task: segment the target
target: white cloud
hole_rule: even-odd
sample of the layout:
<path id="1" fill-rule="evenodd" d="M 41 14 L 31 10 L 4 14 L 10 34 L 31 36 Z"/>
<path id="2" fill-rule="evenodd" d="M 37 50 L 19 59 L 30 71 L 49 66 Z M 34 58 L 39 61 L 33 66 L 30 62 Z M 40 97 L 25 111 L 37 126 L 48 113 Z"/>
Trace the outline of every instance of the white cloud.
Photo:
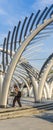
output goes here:
<path id="1" fill-rule="evenodd" d="M 0 15 L 7 15 L 7 12 L 3 9 L 0 7 Z"/>
<path id="2" fill-rule="evenodd" d="M 34 4 L 33 2 L 32 8 L 33 10 L 42 9 L 45 7 L 50 5 L 53 4 L 53 0 L 35 0 Z"/>
<path id="3" fill-rule="evenodd" d="M 0 32 L 0 45 L 3 44 L 4 38 L 7 37 L 7 33 L 3 33 L 1 34 Z"/>
<path id="4" fill-rule="evenodd" d="M 53 1 L 53 0 L 40 0 L 40 2 L 42 2 L 44 4 L 51 4 Z"/>

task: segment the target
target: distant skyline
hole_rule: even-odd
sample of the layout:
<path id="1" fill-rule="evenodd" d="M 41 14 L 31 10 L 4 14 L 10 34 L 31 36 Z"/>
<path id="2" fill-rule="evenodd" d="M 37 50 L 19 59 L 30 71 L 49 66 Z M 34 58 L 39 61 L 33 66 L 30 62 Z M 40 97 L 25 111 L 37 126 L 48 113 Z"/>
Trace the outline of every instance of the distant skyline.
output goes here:
<path id="1" fill-rule="evenodd" d="M 5 36 L 7 36 L 9 30 L 11 30 L 12 32 L 14 25 L 17 25 L 19 20 L 23 21 L 21 20 L 23 20 L 25 16 L 30 16 L 30 15 L 33 11 L 35 14 L 38 9 L 44 10 L 43 9 L 47 6 L 49 7 L 52 3 L 53 5 L 53 0 L 29 0 L 31 1 L 27 0 L 0 0 L 0 44 L 3 44 L 3 40 Z M 39 57 L 44 58 L 45 58 L 50 55 L 53 51 L 53 34 L 51 34 L 51 35 L 48 39 L 44 39 L 41 43 L 42 43 L 45 45 L 42 47 L 42 51 L 40 55 L 40 52 L 37 54 L 36 55 L 34 58 L 36 59 L 37 58 L 41 58 Z M 37 65 L 39 69 L 41 65 L 40 60 L 38 65 L 38 63 L 36 60 L 36 67 Z M 35 61 L 33 61 L 33 64 L 35 64 Z"/>

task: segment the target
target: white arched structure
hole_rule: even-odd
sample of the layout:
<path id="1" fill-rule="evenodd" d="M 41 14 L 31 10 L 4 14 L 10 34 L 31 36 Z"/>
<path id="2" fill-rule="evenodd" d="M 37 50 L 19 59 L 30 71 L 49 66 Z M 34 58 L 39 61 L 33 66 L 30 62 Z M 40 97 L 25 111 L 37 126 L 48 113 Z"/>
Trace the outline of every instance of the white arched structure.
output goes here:
<path id="1" fill-rule="evenodd" d="M 47 66 L 47 67 L 44 72 L 39 83 L 39 88 L 38 95 L 38 99 L 41 101 L 42 94 L 43 88 L 45 84 L 46 79 L 50 70 L 53 65 L 53 58 L 52 58 Z M 50 94 L 50 90 L 49 93 L 49 99 L 51 97 Z"/>
<path id="2" fill-rule="evenodd" d="M 2 92 L 1 103 L 0 105 L 3 107 L 6 107 L 7 101 L 8 92 L 11 80 L 13 73 L 17 63 L 18 63 L 21 56 L 23 52 L 26 47 L 35 36 L 48 25 L 53 22 L 53 17 L 49 18 L 51 19 L 46 20 L 43 24 L 39 26 L 33 31 L 32 32 L 22 43 L 22 45 L 21 45 L 16 53 L 13 58 L 9 66 L 6 74 L 5 77 L 3 84 L 3 88 Z M 41 100 L 42 92 L 44 83 L 42 86 L 40 81 L 39 90 L 39 100 Z M 43 78 L 42 82 L 44 80 Z M 52 64 L 53 64 L 53 63 L 52 62 Z M 48 67 L 48 69 L 49 69 L 49 68 Z"/>

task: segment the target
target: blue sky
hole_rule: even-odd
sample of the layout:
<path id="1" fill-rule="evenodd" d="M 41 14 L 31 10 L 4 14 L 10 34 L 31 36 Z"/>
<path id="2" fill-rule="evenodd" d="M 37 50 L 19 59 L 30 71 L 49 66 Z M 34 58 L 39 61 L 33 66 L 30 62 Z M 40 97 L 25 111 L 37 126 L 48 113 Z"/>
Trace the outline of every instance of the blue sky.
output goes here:
<path id="1" fill-rule="evenodd" d="M 7 35 L 8 30 L 12 30 L 12 29 L 15 24 L 16 26 L 20 18 L 21 21 L 26 15 L 29 16 L 32 12 L 36 12 L 36 10 L 41 9 L 42 9 L 46 6 L 51 6 L 49 5 L 53 3 L 53 0 L 29 0 L 31 1 L 27 0 L 0 0 L 0 42 L 4 41 L 3 40 L 3 36 Z"/>
<path id="2" fill-rule="evenodd" d="M 35 13 L 38 9 L 42 9 L 42 11 L 45 6 L 51 6 L 49 5 L 53 4 L 53 0 L 0 0 L 0 44 L 3 43 L 3 40 L 6 35 L 7 37 L 7 34 L 9 30 L 13 30 L 14 25 L 18 25 L 17 24 L 19 20 L 23 20 L 25 16 L 30 16 L 30 15 L 33 11 Z M 49 53 L 50 55 L 53 51 L 53 42 L 52 44 L 53 40 L 53 35 L 51 35 L 51 37 L 43 41 L 45 45 L 45 50 L 42 52 L 44 56 L 45 57 L 49 56 Z"/>

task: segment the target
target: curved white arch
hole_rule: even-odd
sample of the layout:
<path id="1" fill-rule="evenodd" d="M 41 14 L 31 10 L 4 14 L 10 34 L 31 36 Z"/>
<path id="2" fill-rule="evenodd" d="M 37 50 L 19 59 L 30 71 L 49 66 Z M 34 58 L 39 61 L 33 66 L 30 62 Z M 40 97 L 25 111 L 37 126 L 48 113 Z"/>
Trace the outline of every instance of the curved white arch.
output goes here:
<path id="1" fill-rule="evenodd" d="M 32 76 L 31 77 L 31 78 L 33 86 L 35 98 L 36 103 L 38 100 L 38 93 L 39 85 L 36 79 Z M 46 82 L 44 89 L 43 90 L 45 99 L 47 99 L 49 96 L 49 90 Z"/>
<path id="2" fill-rule="evenodd" d="M 38 29 L 36 29 L 23 41 L 22 45 L 21 45 L 16 53 L 13 58 L 11 63 L 10 64 L 10 65 L 5 76 L 5 78 L 3 84 L 4 87 L 3 88 L 1 100 L 1 104 L 0 104 L 2 107 L 6 107 L 7 101 L 7 97 L 10 84 L 11 79 L 15 68 L 17 63 L 18 63 L 19 59 L 20 59 L 21 55 L 26 47 L 33 38 L 42 30 L 49 24 L 52 22 L 53 22 L 53 17 L 52 17 L 46 21 L 41 25 L 36 28 Z M 40 98 L 40 93 L 39 96 Z M 40 89 L 39 88 L 39 90 L 40 90 Z"/>
<path id="3" fill-rule="evenodd" d="M 49 85 L 45 80 L 45 86 L 44 87 L 46 90 L 47 96 L 47 98 L 48 100 L 50 96 L 49 95 L 50 91 L 49 93 Z"/>
<path id="4" fill-rule="evenodd" d="M 46 100 L 47 98 L 47 92 L 45 86 L 44 88 L 44 96 Z"/>
<path id="5" fill-rule="evenodd" d="M 46 68 L 45 70 L 42 77 L 41 78 L 40 82 L 39 83 L 38 97 L 38 100 L 41 101 L 42 93 L 45 83 L 47 76 L 50 70 L 53 65 L 53 58 L 47 66 L 47 70 Z M 50 96 L 50 91 L 49 93 L 49 98 Z"/>
<path id="6" fill-rule="evenodd" d="M 14 74 L 13 79 L 15 77 L 17 81 L 18 76 L 24 83 L 25 83 L 29 91 L 29 85 L 25 78 L 23 76 L 17 75 L 15 76 Z"/>
<path id="7" fill-rule="evenodd" d="M 53 93 L 53 82 L 52 80 L 50 87 L 50 98 L 52 98 L 52 93 L 53 95 L 52 91 Z"/>
<path id="8" fill-rule="evenodd" d="M 34 78 L 36 77 L 31 76 L 31 79 L 33 87 L 34 93 L 35 101 L 38 101 L 38 83 L 36 79 Z"/>

